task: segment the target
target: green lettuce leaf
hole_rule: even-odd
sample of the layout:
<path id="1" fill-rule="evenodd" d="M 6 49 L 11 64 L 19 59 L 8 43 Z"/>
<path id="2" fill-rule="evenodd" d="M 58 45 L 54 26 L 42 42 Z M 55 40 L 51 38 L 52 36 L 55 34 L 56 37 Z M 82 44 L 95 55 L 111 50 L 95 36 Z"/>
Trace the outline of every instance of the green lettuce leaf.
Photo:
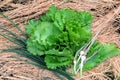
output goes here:
<path id="1" fill-rule="evenodd" d="M 26 27 L 26 31 L 30 36 L 28 40 L 27 41 L 27 48 L 30 53 L 37 56 L 43 56 L 45 62 L 49 69 L 50 68 L 55 69 L 59 67 L 66 66 L 67 66 L 73 62 L 73 58 L 76 51 L 76 50 L 82 46 L 87 42 L 88 42 L 92 35 L 90 28 L 90 27 L 93 17 L 90 13 L 83 11 L 79 12 L 69 9 L 60 9 L 58 10 L 55 6 L 51 6 L 47 13 L 41 16 L 39 21 L 31 20 L 27 26 Z"/>

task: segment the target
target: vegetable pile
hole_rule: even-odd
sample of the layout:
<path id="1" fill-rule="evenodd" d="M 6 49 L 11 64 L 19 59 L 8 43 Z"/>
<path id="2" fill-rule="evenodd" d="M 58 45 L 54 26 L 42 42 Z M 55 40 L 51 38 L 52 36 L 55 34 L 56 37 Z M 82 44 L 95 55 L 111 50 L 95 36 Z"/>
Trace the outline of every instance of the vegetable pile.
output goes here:
<path id="1" fill-rule="evenodd" d="M 28 51 L 34 55 L 39 56 L 43 56 L 44 58 L 44 60 L 48 68 L 55 69 L 58 67 L 66 66 L 73 62 L 74 55 L 77 49 L 84 45 L 90 38 L 92 34 L 91 35 L 90 25 L 92 21 L 93 17 L 90 13 L 84 11 L 80 12 L 78 12 L 73 10 L 67 9 L 62 9 L 58 10 L 55 6 L 51 6 L 50 9 L 45 15 L 41 16 L 39 21 L 31 20 L 27 26 L 26 27 L 26 31 L 30 36 L 30 37 L 27 41 L 27 47 Z"/>
<path id="2" fill-rule="evenodd" d="M 48 68 L 53 69 L 60 67 L 68 66 L 73 63 L 73 59 L 77 50 L 85 45 L 89 42 L 92 37 L 91 28 L 91 26 L 90 28 L 93 18 L 93 16 L 89 13 L 85 11 L 78 12 L 70 9 L 58 9 L 54 6 L 51 6 L 48 12 L 45 13 L 47 14 L 42 15 L 38 21 L 34 20 L 29 21 L 29 23 L 26 27 L 26 31 L 30 36 L 27 41 L 27 50 L 32 54 L 36 56 L 42 56 Z M 97 54 L 92 57 L 88 60 L 86 62 L 84 65 L 83 70 L 88 70 L 96 66 L 100 63 L 107 59 L 116 55 L 120 54 L 120 49 L 116 48 L 117 47 L 113 44 L 100 44 L 99 42 L 95 41 L 95 42 L 88 53 L 87 56 L 88 57 L 92 56 L 93 54 L 96 50 L 98 51 Z"/>

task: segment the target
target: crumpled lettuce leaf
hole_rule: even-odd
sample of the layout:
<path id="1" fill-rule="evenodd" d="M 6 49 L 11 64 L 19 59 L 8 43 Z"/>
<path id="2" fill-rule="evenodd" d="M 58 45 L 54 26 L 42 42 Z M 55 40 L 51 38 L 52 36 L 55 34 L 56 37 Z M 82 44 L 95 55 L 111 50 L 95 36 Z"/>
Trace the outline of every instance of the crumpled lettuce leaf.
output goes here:
<path id="1" fill-rule="evenodd" d="M 58 67 L 67 66 L 73 62 L 73 58 L 75 53 L 77 49 L 84 45 L 90 39 L 92 35 L 90 27 L 93 17 L 90 13 L 83 11 L 79 12 L 69 9 L 57 9 L 55 6 L 51 6 L 48 12 L 45 14 L 41 16 L 39 21 L 31 20 L 27 26 L 26 27 L 26 31 L 30 36 L 28 40 L 27 41 L 27 48 L 30 53 L 37 56 L 43 56 L 45 62 L 49 69 L 50 68 L 55 69 Z"/>

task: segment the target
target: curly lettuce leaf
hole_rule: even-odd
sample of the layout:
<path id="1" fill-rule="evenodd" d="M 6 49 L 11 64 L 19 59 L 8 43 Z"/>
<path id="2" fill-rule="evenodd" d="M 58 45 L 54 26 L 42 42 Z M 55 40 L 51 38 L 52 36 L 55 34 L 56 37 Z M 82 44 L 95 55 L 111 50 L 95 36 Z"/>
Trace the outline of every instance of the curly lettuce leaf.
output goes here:
<path id="1" fill-rule="evenodd" d="M 82 46 L 87 42 L 88 42 L 92 35 L 90 28 L 90 27 L 93 17 L 90 13 L 84 11 L 78 12 L 73 10 L 67 9 L 60 9 L 58 10 L 55 6 L 51 6 L 47 13 L 41 16 L 39 21 L 35 21 L 31 22 L 26 26 L 26 30 L 29 35 L 30 33 L 30 37 L 27 41 L 27 48 L 30 53 L 37 56 L 44 56 L 44 60 L 46 64 L 49 68 L 55 69 L 62 66 L 67 66 L 72 63 L 74 55 L 77 49 Z"/>
<path id="2" fill-rule="evenodd" d="M 71 55 L 71 51 L 70 51 L 66 49 L 62 51 L 61 52 L 57 50 L 51 50 L 46 52 L 46 55 L 45 60 L 46 64 L 48 67 L 49 68 L 56 69 L 58 67 L 66 66 L 66 64 L 69 64 L 71 63 L 73 59 L 73 55 Z M 67 66 L 68 66 L 69 65 L 67 65 Z"/>
<path id="3" fill-rule="evenodd" d="M 27 35 L 28 34 L 32 34 L 34 31 L 37 25 L 38 26 L 39 25 L 39 21 L 37 21 L 33 19 L 34 20 L 30 20 L 28 24 L 28 26 L 27 24 L 25 28 L 26 28 Z"/>

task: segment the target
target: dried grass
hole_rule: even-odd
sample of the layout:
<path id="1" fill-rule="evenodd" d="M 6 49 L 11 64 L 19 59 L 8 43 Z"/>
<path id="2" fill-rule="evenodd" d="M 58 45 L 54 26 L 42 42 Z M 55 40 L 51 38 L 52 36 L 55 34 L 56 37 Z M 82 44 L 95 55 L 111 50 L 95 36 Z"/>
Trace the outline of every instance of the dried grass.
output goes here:
<path id="1" fill-rule="evenodd" d="M 120 36 L 116 31 L 118 28 L 113 28 L 112 22 L 116 21 L 116 18 L 120 17 L 116 15 L 120 14 L 120 3 L 119 1 L 107 0 L 83 0 L 73 0 L 66 2 L 63 0 L 28 0 L 26 3 L 28 4 L 20 4 L 21 2 L 19 1 L 25 1 L 23 0 L 18 0 L 18 3 L 17 1 L 15 5 L 13 2 L 15 0 L 6 0 L 4 1 L 0 1 L 0 7 L 11 6 L 12 8 L 12 10 L 4 11 L 3 9 L 4 14 L 8 16 L 16 23 L 22 26 L 21 28 L 24 29 L 24 26 L 28 21 L 29 20 L 33 18 L 38 19 L 39 16 L 47 11 L 50 5 L 54 4 L 60 8 L 69 8 L 74 9 L 79 11 L 82 10 L 86 10 L 92 13 L 95 17 L 92 27 L 92 29 L 93 33 L 97 33 L 101 28 L 103 30 L 98 39 L 101 43 L 107 43 L 105 42 L 114 43 L 120 48 Z M 41 69 L 38 68 L 20 61 L 13 58 L 10 58 L 11 55 L 16 55 L 12 53 L 6 53 L 4 54 L 0 54 L 0 79 L 5 80 L 5 79 L 12 80 L 47 80 L 45 79 L 54 80 L 52 79 L 57 80 L 57 79 L 51 72 Z M 83 74 L 84 76 L 80 78 L 79 75 L 75 76 L 75 79 L 78 80 L 113 80 L 108 76 L 104 74 L 107 73 L 111 73 L 112 77 L 113 75 L 115 79 L 116 80 L 119 75 L 120 77 L 120 56 L 116 56 L 116 57 L 109 59 L 102 63 L 100 65 L 93 69 L 89 71 L 84 72 Z M 9 22 L 4 19 L 5 18 L 0 17 L 0 25 L 9 28 L 19 34 L 15 29 L 11 27 Z M 7 41 L 4 38 L 0 37 L 0 42 L 5 43 L 11 44 Z M 0 45 L 0 49 L 3 48 L 3 45 Z"/>

